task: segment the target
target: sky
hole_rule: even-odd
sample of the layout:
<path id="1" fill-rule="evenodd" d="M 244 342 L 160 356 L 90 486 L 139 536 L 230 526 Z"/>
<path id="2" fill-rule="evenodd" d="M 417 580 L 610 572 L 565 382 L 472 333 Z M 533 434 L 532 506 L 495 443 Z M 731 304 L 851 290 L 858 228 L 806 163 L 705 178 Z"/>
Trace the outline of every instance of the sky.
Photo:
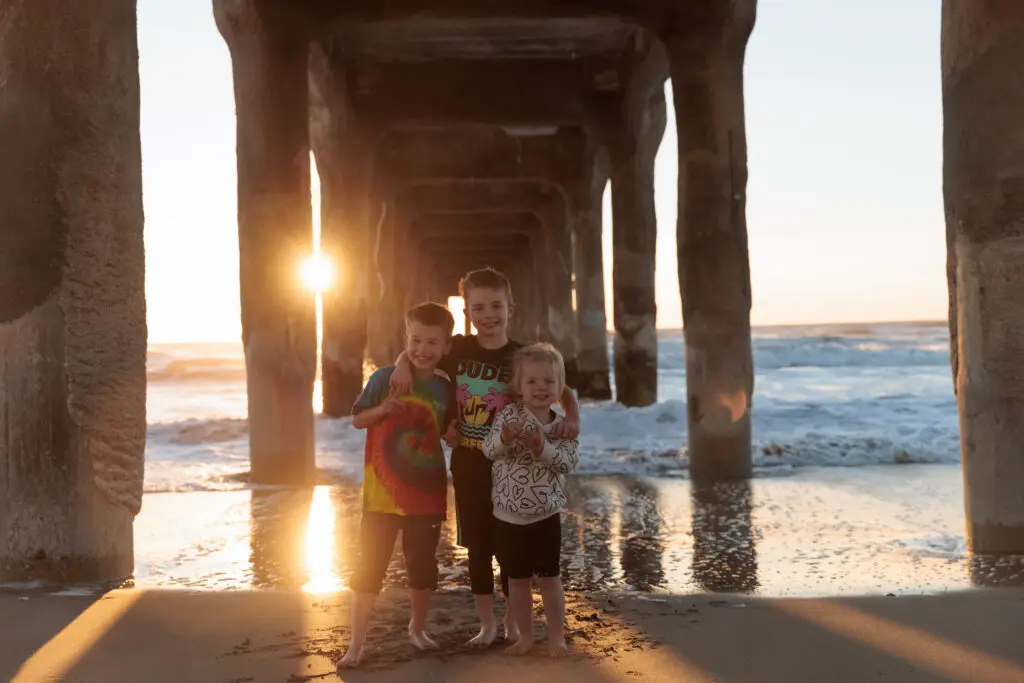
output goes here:
<path id="1" fill-rule="evenodd" d="M 945 234 L 941 184 L 940 2 L 933 0 L 760 0 L 756 25 L 746 53 L 745 90 L 749 174 L 747 216 L 755 325 L 941 319 L 946 315 Z M 229 52 L 214 24 L 210 0 L 138 0 L 148 320 L 151 341 L 234 341 L 240 339 L 233 85 Z M 673 110 L 669 93 L 668 127 L 656 161 L 656 203 L 658 234 L 656 289 L 659 328 L 681 327 L 675 244 L 677 160 Z M 606 193 L 605 259 L 609 323 L 611 319 L 610 193 Z"/>

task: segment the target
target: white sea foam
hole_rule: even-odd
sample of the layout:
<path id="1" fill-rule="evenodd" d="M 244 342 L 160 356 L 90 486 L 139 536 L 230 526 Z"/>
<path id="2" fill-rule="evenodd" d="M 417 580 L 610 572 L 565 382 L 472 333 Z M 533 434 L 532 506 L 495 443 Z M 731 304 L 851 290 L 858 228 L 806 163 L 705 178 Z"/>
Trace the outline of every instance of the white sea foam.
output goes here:
<path id="1" fill-rule="evenodd" d="M 754 462 L 760 476 L 779 474 L 807 465 L 850 466 L 883 463 L 959 463 L 959 443 L 956 407 L 948 361 L 948 344 L 944 327 L 932 324 L 909 325 L 830 326 L 759 329 L 755 334 L 754 351 L 757 372 L 753 406 Z M 146 458 L 147 491 L 223 489 L 242 486 L 236 475 L 248 470 L 248 431 L 245 419 L 244 363 L 238 344 L 156 346 L 150 353 L 149 428 Z M 628 409 L 613 403 L 584 403 L 582 410 L 581 460 L 578 473 L 684 474 L 687 465 L 684 343 L 679 331 L 659 334 L 659 403 L 648 407 Z M 352 427 L 349 419 L 316 418 L 317 465 L 329 475 L 354 481 L 361 479 L 364 433 Z"/>

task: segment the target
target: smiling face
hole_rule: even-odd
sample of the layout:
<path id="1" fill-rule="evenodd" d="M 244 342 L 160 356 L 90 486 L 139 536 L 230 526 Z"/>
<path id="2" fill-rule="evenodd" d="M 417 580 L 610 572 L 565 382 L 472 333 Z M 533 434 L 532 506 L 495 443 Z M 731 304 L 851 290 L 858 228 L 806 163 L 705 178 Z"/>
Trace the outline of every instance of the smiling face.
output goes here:
<path id="1" fill-rule="evenodd" d="M 406 333 L 406 354 L 416 370 L 421 373 L 432 373 L 447 351 L 450 344 L 450 337 L 445 328 L 437 325 L 430 325 L 411 319 L 407 322 Z"/>
<path id="2" fill-rule="evenodd" d="M 479 337 L 492 340 L 504 340 L 507 336 L 508 320 L 514 309 L 514 305 L 510 303 L 504 290 L 485 287 L 474 287 L 465 293 L 466 312 L 477 331 Z"/>
<path id="3" fill-rule="evenodd" d="M 561 389 L 556 371 L 552 363 L 541 360 L 524 360 L 521 365 L 517 377 L 516 390 L 522 398 L 523 404 L 532 411 L 547 411 L 558 399 Z"/>

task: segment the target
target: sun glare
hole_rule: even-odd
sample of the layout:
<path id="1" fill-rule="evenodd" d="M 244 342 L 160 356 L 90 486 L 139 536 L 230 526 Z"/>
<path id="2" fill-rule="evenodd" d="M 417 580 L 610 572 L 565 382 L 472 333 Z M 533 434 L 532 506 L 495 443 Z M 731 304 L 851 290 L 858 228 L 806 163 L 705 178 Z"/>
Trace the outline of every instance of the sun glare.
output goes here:
<path id="1" fill-rule="evenodd" d="M 335 523 L 337 513 L 334 502 L 331 498 L 331 488 L 327 486 L 317 486 L 314 491 L 309 513 L 304 550 L 307 581 L 302 588 L 305 593 L 320 594 L 335 592 L 343 588 L 344 584 L 335 567 L 336 544 Z"/>
<path id="2" fill-rule="evenodd" d="M 464 332 L 466 326 L 465 305 L 463 297 L 459 296 L 452 296 L 448 298 L 447 307 L 452 314 L 455 323 L 454 332 L 460 334 Z M 474 335 L 476 332 L 475 326 L 470 325 L 470 330 Z"/>
<path id="3" fill-rule="evenodd" d="M 315 253 L 303 261 L 300 267 L 300 275 L 304 285 L 308 288 L 317 293 L 322 293 L 330 286 L 333 279 L 333 269 L 330 263 L 319 253 Z"/>

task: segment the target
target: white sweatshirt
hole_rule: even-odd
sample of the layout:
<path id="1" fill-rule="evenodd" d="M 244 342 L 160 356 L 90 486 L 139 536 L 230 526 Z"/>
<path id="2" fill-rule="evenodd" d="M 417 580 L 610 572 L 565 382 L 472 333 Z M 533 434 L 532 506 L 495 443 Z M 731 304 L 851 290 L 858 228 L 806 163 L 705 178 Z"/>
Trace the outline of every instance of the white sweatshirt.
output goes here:
<path id="1" fill-rule="evenodd" d="M 509 523 L 524 525 L 540 521 L 560 512 L 566 504 L 564 477 L 576 467 L 579 459 L 579 444 L 577 439 L 559 439 L 552 436 L 550 430 L 564 419 L 558 415 L 549 425 L 544 425 L 519 401 L 504 408 L 496 418 L 484 443 L 483 453 L 492 461 L 492 500 L 494 517 Z M 526 444 L 518 440 L 509 445 L 501 442 L 501 429 L 506 422 L 525 423 L 525 433 L 541 428 L 545 437 L 545 444 L 540 457 L 535 458 Z"/>

